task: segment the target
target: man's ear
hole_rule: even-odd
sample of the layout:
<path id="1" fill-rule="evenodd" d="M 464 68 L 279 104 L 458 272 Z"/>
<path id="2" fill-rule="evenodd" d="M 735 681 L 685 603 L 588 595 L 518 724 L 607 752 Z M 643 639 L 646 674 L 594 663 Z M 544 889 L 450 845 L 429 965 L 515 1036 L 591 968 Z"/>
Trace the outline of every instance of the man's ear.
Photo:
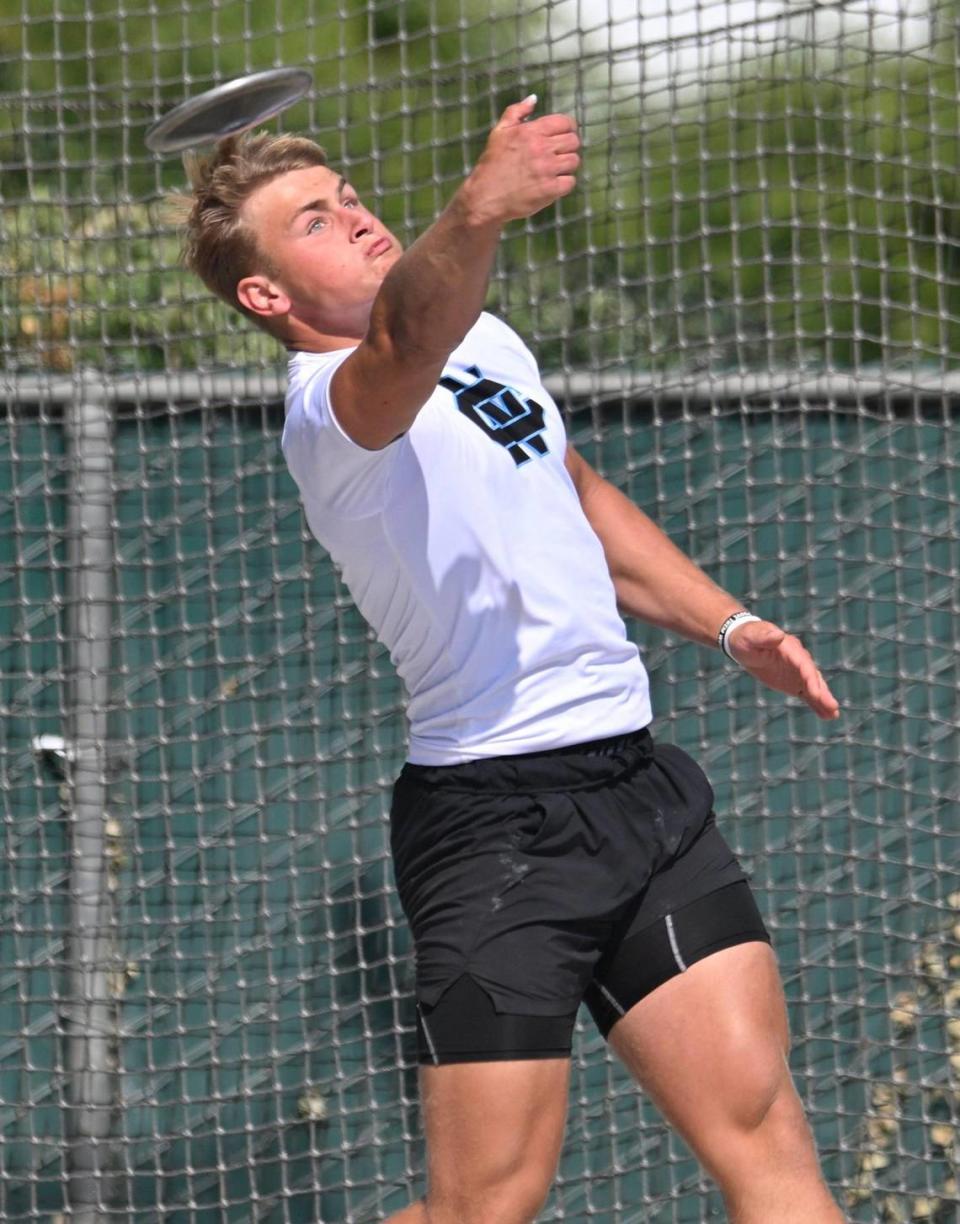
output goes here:
<path id="1" fill-rule="evenodd" d="M 262 275 L 246 276 L 238 282 L 236 290 L 237 298 L 242 306 L 253 313 L 265 317 L 279 317 L 287 315 L 291 308 L 291 300 L 273 281 Z"/>

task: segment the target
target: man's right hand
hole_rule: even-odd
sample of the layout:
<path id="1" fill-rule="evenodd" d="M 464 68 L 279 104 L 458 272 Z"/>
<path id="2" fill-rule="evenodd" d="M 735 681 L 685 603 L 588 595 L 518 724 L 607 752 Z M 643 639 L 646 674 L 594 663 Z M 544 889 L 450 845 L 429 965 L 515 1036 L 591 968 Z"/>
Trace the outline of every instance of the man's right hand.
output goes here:
<path id="1" fill-rule="evenodd" d="M 474 224 L 502 224 L 534 214 L 572 191 L 576 184 L 575 174 L 580 164 L 580 144 L 575 121 L 569 116 L 555 113 L 530 120 L 536 105 L 536 96 L 531 96 L 507 108 L 489 136 L 485 151 L 459 192 Z"/>
<path id="2" fill-rule="evenodd" d="M 537 103 L 532 96 L 508 108 L 491 133 L 482 157 L 438 219 L 389 270 L 372 305 L 367 335 L 332 377 L 331 399 L 339 424 L 349 437 L 366 449 L 381 449 L 409 430 L 422 406 L 434 391 L 450 353 L 462 342 L 482 311 L 502 226 L 509 221 L 531 215 L 574 190 L 580 143 L 573 119 L 556 113 L 527 122 Z"/>

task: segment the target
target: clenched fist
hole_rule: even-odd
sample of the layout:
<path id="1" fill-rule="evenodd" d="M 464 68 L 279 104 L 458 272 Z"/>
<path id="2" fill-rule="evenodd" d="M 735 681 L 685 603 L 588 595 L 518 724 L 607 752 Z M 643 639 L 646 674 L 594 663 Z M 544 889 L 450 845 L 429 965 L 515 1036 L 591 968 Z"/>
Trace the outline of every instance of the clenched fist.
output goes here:
<path id="1" fill-rule="evenodd" d="M 500 224 L 532 215 L 572 191 L 576 184 L 575 174 L 580 164 L 578 153 L 580 142 L 573 119 L 559 113 L 530 120 L 536 104 L 535 94 L 507 108 L 489 136 L 484 152 L 461 189 L 474 222 Z"/>

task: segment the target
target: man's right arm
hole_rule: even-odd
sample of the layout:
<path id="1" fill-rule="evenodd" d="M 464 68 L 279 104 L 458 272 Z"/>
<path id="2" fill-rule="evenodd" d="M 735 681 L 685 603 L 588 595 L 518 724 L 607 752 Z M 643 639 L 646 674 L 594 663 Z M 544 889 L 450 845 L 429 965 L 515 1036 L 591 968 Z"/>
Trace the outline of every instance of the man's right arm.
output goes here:
<path id="1" fill-rule="evenodd" d="M 529 121 L 536 99 L 530 98 L 507 109 L 490 136 L 482 157 L 435 223 L 416 241 L 389 272 L 374 303 L 366 337 L 335 374 L 330 393 L 340 427 L 359 445 L 376 451 L 409 429 L 421 407 L 433 393 L 450 353 L 458 347 L 482 311 L 501 230 L 508 221 L 529 216 L 574 190 L 579 142 L 573 120 L 560 114 Z"/>

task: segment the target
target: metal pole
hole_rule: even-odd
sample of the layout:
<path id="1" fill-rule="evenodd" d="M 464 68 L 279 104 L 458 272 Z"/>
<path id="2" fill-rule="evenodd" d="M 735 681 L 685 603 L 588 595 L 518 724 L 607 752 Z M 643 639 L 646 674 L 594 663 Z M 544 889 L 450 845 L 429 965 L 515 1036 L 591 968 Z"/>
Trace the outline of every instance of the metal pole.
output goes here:
<path id="1" fill-rule="evenodd" d="M 110 970 L 115 961 L 107 852 L 107 742 L 113 582 L 112 527 L 112 422 L 109 402 L 80 388 L 76 399 L 64 407 L 69 471 L 69 699 L 67 741 L 71 807 L 69 982 L 65 1054 L 69 1080 L 68 1141 L 68 1188 L 72 1224 L 105 1224 L 112 1150 L 110 1140 L 117 1103 L 116 1052 L 116 1003 L 110 992 Z"/>

